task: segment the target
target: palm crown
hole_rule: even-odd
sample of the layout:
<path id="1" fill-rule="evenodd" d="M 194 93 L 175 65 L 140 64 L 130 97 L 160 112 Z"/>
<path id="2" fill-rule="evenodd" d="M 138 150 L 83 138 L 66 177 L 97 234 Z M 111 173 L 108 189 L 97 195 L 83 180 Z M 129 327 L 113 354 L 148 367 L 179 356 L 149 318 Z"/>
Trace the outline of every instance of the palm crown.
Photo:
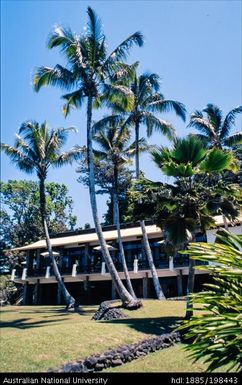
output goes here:
<path id="1" fill-rule="evenodd" d="M 93 127 L 95 134 L 93 138 L 98 145 L 100 149 L 98 150 L 94 150 L 94 155 L 100 159 L 109 160 L 118 167 L 122 167 L 126 163 L 130 163 L 132 158 L 135 154 L 135 142 L 130 143 L 131 139 L 131 134 L 126 125 L 124 119 L 121 115 L 112 115 L 105 117 L 96 123 L 95 123 Z M 144 137 L 139 140 L 140 151 L 144 151 L 148 150 L 148 145 Z"/>
<path id="2" fill-rule="evenodd" d="M 1 148 L 20 169 L 28 173 L 36 172 L 39 178 L 46 179 L 48 169 L 50 166 L 58 167 L 71 162 L 79 158 L 80 149 L 77 146 L 68 151 L 61 151 L 66 142 L 69 132 L 75 130 L 72 128 L 61 128 L 50 130 L 46 122 L 40 125 L 36 122 L 32 121 L 26 121 L 20 126 L 19 133 L 16 137 L 15 145 L 11 146 L 7 144 L 2 143 Z"/>
<path id="3" fill-rule="evenodd" d="M 222 148 L 223 146 L 228 147 L 232 147 L 237 145 L 242 144 L 242 131 L 239 132 L 232 135 L 229 134 L 235 125 L 235 121 L 236 115 L 242 113 L 242 105 L 230 111 L 223 120 L 222 110 L 214 104 L 209 104 L 201 111 L 196 111 L 191 115 L 191 119 L 188 127 L 193 127 L 202 133 L 200 134 L 196 134 L 203 142 L 207 144 L 211 147 L 215 147 Z"/>
<path id="4" fill-rule="evenodd" d="M 130 70 L 129 66 L 123 63 L 127 56 L 130 48 L 134 45 L 143 46 L 143 37 L 141 33 L 137 32 L 131 35 L 120 44 L 108 55 L 105 37 L 102 31 L 100 20 L 92 9 L 89 6 L 87 11 L 88 15 L 87 31 L 79 35 L 74 34 L 72 31 L 61 26 L 57 26 L 50 35 L 48 41 L 48 48 L 58 47 L 63 55 L 67 62 L 67 67 L 57 64 L 54 68 L 46 67 L 41 67 L 37 69 L 34 79 L 34 87 L 37 92 L 42 86 L 49 85 L 58 86 L 62 89 L 72 91 L 62 96 L 65 101 L 63 109 L 65 116 L 69 113 L 70 107 L 75 108 L 81 107 L 85 96 L 97 98 L 105 90 L 106 94 L 114 100 L 127 99 L 127 95 L 131 96 L 127 88 L 119 84 L 110 84 L 109 80 L 122 78 L 128 74 Z"/>
<path id="5" fill-rule="evenodd" d="M 127 126 L 138 126 L 143 123 L 147 129 L 147 135 L 149 138 L 152 134 L 154 129 L 166 135 L 169 139 L 173 139 L 175 135 L 174 129 L 170 123 L 157 117 L 155 113 L 173 111 L 185 121 L 186 113 L 185 106 L 179 102 L 171 100 L 166 100 L 160 90 L 160 79 L 158 75 L 154 73 L 150 73 L 146 72 L 139 76 L 136 74 L 137 62 L 132 66 L 130 78 L 127 78 L 125 84 L 129 84 L 133 97 L 132 102 L 129 107 L 128 117 L 126 122 Z M 113 105 L 114 110 L 120 111 L 120 106 L 116 105 Z"/>

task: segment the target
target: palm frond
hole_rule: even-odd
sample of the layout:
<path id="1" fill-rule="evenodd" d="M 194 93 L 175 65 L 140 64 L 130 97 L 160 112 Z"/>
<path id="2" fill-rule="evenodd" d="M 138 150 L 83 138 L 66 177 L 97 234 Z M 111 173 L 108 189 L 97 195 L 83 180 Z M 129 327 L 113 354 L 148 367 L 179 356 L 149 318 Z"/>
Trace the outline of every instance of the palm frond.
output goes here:
<path id="1" fill-rule="evenodd" d="M 160 99 L 153 102 L 149 103 L 149 109 L 152 110 L 158 111 L 162 113 L 163 112 L 175 112 L 177 116 L 181 117 L 181 118 L 185 123 L 186 119 L 186 110 L 185 105 L 177 101 L 169 100 L 164 100 Z"/>
<path id="2" fill-rule="evenodd" d="M 63 26 L 57 25 L 51 33 L 49 34 L 47 42 L 47 47 L 50 49 L 60 46 L 62 50 L 65 50 L 70 47 L 74 43 L 75 39 L 74 35 L 71 30 L 70 28 L 64 28 Z"/>
<path id="3" fill-rule="evenodd" d="M 210 173 L 214 173 L 221 172 L 225 170 L 230 170 L 233 164 L 234 160 L 234 158 L 232 152 L 226 152 L 222 150 L 218 149 L 213 149 L 212 148 L 206 156 L 206 157 L 200 165 L 201 170 L 204 172 Z"/>
<path id="4" fill-rule="evenodd" d="M 121 122 L 122 124 L 123 119 L 122 115 L 111 115 L 103 118 L 93 124 L 93 132 L 95 133 L 108 127 L 116 126 L 120 126 Z"/>
<path id="5" fill-rule="evenodd" d="M 172 152 L 172 158 L 177 164 L 181 163 L 185 164 L 190 163 L 194 166 L 195 166 L 204 159 L 206 152 L 206 151 L 202 143 L 198 139 L 193 136 L 190 136 L 187 138 L 182 139 L 178 138 L 175 143 Z"/>
<path id="6" fill-rule="evenodd" d="M 232 147 L 239 145 L 241 145 L 242 143 L 242 130 L 241 132 L 235 133 L 235 134 L 230 136 L 225 139 L 224 139 L 223 143 L 225 146 Z"/>
<path id="7" fill-rule="evenodd" d="M 34 171 L 34 164 L 31 159 L 26 156 L 23 152 L 16 148 L 4 143 L 1 143 L 0 146 L 1 151 L 3 151 L 19 169 L 24 171 L 29 174 L 32 174 Z"/>
<path id="8" fill-rule="evenodd" d="M 67 164 L 71 164 L 75 161 L 77 161 L 81 158 L 82 152 L 82 148 L 79 146 L 75 146 L 75 147 L 68 151 L 62 153 L 56 156 L 56 158 L 52 160 L 51 164 L 55 167 L 62 167 L 62 166 Z"/>
<path id="9" fill-rule="evenodd" d="M 62 98 L 66 100 L 66 102 L 63 106 L 62 110 L 65 117 L 69 114 L 70 110 L 70 108 L 80 108 L 82 105 L 84 100 L 84 96 L 85 96 L 82 88 L 67 94 L 63 95 Z"/>
<path id="10" fill-rule="evenodd" d="M 75 84 L 75 78 L 72 72 L 65 68 L 59 65 L 57 65 L 53 68 L 49 67 L 40 67 L 36 70 L 33 81 L 34 90 L 37 92 L 44 86 L 50 85 L 59 87 L 62 89 L 71 89 Z"/>
<path id="11" fill-rule="evenodd" d="M 220 132 L 222 121 L 222 110 L 217 106 L 211 103 L 209 103 L 203 110 L 206 114 L 207 112 L 207 119 L 210 124 L 214 129 L 214 130 L 217 134 Z"/>
<path id="12" fill-rule="evenodd" d="M 143 137 L 139 139 L 138 144 L 139 148 L 139 152 L 143 153 L 149 151 L 150 146 L 149 145 L 144 137 Z M 127 149 L 126 151 L 128 156 L 134 156 L 134 155 L 136 151 L 136 142 L 134 141 Z"/>
<path id="13" fill-rule="evenodd" d="M 118 61 L 122 61 L 126 60 L 127 57 L 131 48 L 136 45 L 140 47 L 142 47 L 144 42 L 144 40 L 143 36 L 141 32 L 135 32 L 135 33 L 131 35 L 115 48 L 108 57 L 103 66 L 104 69 L 110 66 L 113 62 Z"/>
<path id="14" fill-rule="evenodd" d="M 192 114 L 190 118 L 190 121 L 187 127 L 189 128 L 192 127 L 203 133 L 205 135 L 209 137 L 207 138 L 212 138 L 216 135 L 213 127 L 207 120 L 200 116 L 202 115 L 199 112 L 199 116 L 196 111 L 195 113 Z"/>
<path id="15" fill-rule="evenodd" d="M 152 134 L 154 129 L 159 132 L 168 137 L 168 139 L 173 140 L 175 135 L 175 131 L 171 123 L 168 122 L 164 120 L 162 120 L 153 115 L 152 113 L 144 111 L 140 113 L 140 120 L 146 125 L 147 129 L 147 135 L 149 138 Z"/>
<path id="16" fill-rule="evenodd" d="M 224 120 L 224 122 L 221 129 L 221 134 L 220 132 L 221 139 L 226 139 L 229 134 L 232 128 L 235 124 L 235 120 L 237 115 L 242 113 L 242 106 L 240 106 L 230 111 L 226 116 Z"/>
<path id="17" fill-rule="evenodd" d="M 125 86 L 116 84 L 105 84 L 104 89 L 104 94 L 105 96 L 109 101 L 111 103 L 118 106 L 121 106 L 124 111 L 126 110 L 128 111 L 132 108 L 134 100 L 134 98 L 133 94 L 129 88 Z"/>
<path id="18" fill-rule="evenodd" d="M 152 159 L 158 168 L 162 169 L 160 168 L 163 166 L 164 162 L 170 162 L 171 160 L 171 152 L 168 148 L 164 147 L 158 147 L 156 148 L 151 150 L 150 152 Z"/>
<path id="19" fill-rule="evenodd" d="M 101 29 L 101 20 L 96 14 L 94 10 L 89 6 L 87 9 L 88 18 L 88 22 L 87 27 L 88 25 L 87 34 L 88 38 L 90 38 L 94 44 L 95 41 L 96 42 L 100 42 L 103 38 L 104 37 Z"/>

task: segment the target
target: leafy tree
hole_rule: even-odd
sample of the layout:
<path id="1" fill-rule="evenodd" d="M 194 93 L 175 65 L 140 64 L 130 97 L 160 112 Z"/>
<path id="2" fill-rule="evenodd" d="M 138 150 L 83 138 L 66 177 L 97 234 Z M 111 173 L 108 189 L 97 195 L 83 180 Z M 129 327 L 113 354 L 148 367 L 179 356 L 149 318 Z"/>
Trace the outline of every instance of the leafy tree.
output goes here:
<path id="1" fill-rule="evenodd" d="M 7 144 L 2 143 L 1 148 L 10 158 L 13 163 L 21 170 L 29 174 L 36 173 L 39 180 L 39 203 L 41 219 L 45 234 L 46 244 L 52 263 L 55 276 L 63 294 L 67 306 L 74 306 L 75 301 L 66 288 L 63 282 L 53 253 L 47 224 L 46 195 L 46 188 L 45 184 L 49 167 L 60 167 L 66 164 L 70 163 L 79 158 L 80 150 L 76 147 L 69 151 L 61 152 L 62 149 L 66 142 L 68 134 L 72 129 L 59 128 L 54 130 L 50 130 L 46 122 L 40 125 L 36 122 L 32 121 L 26 121 L 21 126 L 14 145 L 13 147 Z"/>
<path id="2" fill-rule="evenodd" d="M 17 292 L 17 288 L 14 284 L 14 283 L 10 281 L 10 277 L 6 275 L 2 275 L 1 277 L 0 275 L 0 306 L 1 306 L 13 303 L 12 302 L 15 298 Z"/>
<path id="3" fill-rule="evenodd" d="M 209 363 L 208 371 L 212 371 L 226 365 L 228 371 L 241 371 L 242 367 L 242 343 L 241 339 L 242 321 L 242 254 L 241 250 L 242 244 L 242 236 L 232 234 L 225 230 L 221 230 L 217 233 L 216 244 L 198 243 L 190 243 L 186 252 L 193 259 L 199 259 L 209 263 L 204 267 L 213 278 L 213 284 L 205 284 L 204 291 L 194 295 L 193 296 L 194 303 L 203 305 L 195 310 L 198 312 L 187 322 L 181 328 L 184 333 L 186 338 L 192 339 L 193 343 L 189 344 L 186 349 L 190 351 L 192 357 L 196 360 L 205 358 L 205 362 Z"/>
<path id="4" fill-rule="evenodd" d="M 195 232 L 199 230 L 203 230 L 214 224 L 213 215 L 226 211 L 226 215 L 229 219 L 233 219 L 239 214 L 239 206 L 235 195 L 237 188 L 236 186 L 224 189 L 223 182 L 214 182 L 214 175 L 219 173 L 234 166 L 233 154 L 219 149 L 215 149 L 207 150 L 197 138 L 193 137 L 189 137 L 184 139 L 177 139 L 174 144 L 172 149 L 164 148 L 158 148 L 152 151 L 152 158 L 163 174 L 174 177 L 174 185 L 166 184 L 149 181 L 142 177 L 137 185 L 134 194 L 134 199 L 141 201 L 137 208 L 137 212 L 142 213 L 144 217 L 151 217 L 163 230 L 168 243 L 174 245 L 174 249 L 185 248 L 190 241 L 195 240 Z M 189 272 L 187 290 L 187 312 L 186 316 L 190 317 L 192 313 L 192 303 L 189 295 L 193 292 L 194 282 L 194 272 L 195 260 L 189 259 Z"/>
<path id="5" fill-rule="evenodd" d="M 0 270 L 8 271 L 16 261 L 16 254 L 10 251 L 3 252 L 6 248 L 22 246 L 27 243 L 34 242 L 39 239 L 44 237 L 44 231 L 41 223 L 39 199 L 39 189 L 38 182 L 22 180 L 21 181 L 13 180 L 6 182 L 1 182 L 1 197 L 2 207 L 0 211 L 1 219 L 1 227 L 0 231 L 1 237 L 1 247 Z M 57 233 L 66 231 L 74 228 L 76 221 L 76 216 L 72 215 L 73 203 L 72 199 L 68 194 L 68 188 L 63 184 L 51 182 L 46 184 L 46 209 L 49 227 L 51 233 Z"/>
<path id="6" fill-rule="evenodd" d="M 115 79 L 128 77 L 131 69 L 124 62 L 132 46 L 136 45 L 143 46 L 143 38 L 141 33 L 137 32 L 128 37 L 109 54 L 107 52 L 106 39 L 101 27 L 101 22 L 95 13 L 92 8 L 88 7 L 87 12 L 88 16 L 87 29 L 85 33 L 81 35 L 76 35 L 69 28 L 68 30 L 58 25 L 48 39 L 48 48 L 58 47 L 65 58 L 67 63 L 66 68 L 58 64 L 53 68 L 47 67 L 40 67 L 36 72 L 34 79 L 34 85 L 36 92 L 43 86 L 48 85 L 57 86 L 69 92 L 63 96 L 65 103 L 63 109 L 65 115 L 67 115 L 72 107 L 77 108 L 81 108 L 85 100 L 87 100 L 86 108 L 87 124 L 87 146 L 89 177 L 89 189 L 92 212 L 96 230 L 104 259 L 108 268 L 117 291 L 124 305 L 128 307 L 136 307 L 140 305 L 139 301 L 133 299 L 124 286 L 115 268 L 104 238 L 98 215 L 95 188 L 94 163 L 92 145 L 92 126 L 93 104 L 100 105 L 100 98 L 105 92 L 105 97 L 113 101 L 121 101 L 130 103 L 132 96 L 128 88 L 120 84 L 115 83 Z"/>
<path id="7" fill-rule="evenodd" d="M 231 135 L 230 134 L 235 125 L 235 119 L 237 115 L 242 113 L 242 106 L 237 107 L 232 110 L 223 118 L 222 110 L 217 106 L 213 104 L 209 104 L 201 111 L 196 111 L 191 115 L 190 120 L 188 127 L 193 127 L 201 133 L 196 135 L 198 138 L 211 147 L 221 148 L 228 147 L 233 147 L 242 144 L 242 131 Z"/>

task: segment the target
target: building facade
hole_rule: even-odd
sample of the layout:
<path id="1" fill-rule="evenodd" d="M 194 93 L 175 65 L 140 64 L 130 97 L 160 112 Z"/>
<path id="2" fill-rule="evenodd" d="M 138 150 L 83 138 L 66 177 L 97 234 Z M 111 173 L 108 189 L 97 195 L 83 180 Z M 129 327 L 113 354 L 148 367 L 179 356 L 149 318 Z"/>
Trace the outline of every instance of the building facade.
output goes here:
<path id="1" fill-rule="evenodd" d="M 104 300 L 116 298 L 116 292 L 110 276 L 104 263 L 95 229 L 77 231 L 57 235 L 51 238 L 51 242 L 62 278 L 66 286 L 75 299 L 81 304 L 97 304 Z M 26 263 L 22 268 L 16 267 L 12 272 L 12 280 L 24 286 L 23 304 L 29 305 L 36 304 L 52 305 L 63 304 L 63 299 L 58 284 L 52 270 L 50 259 L 46 247 L 45 239 L 13 250 L 26 254 Z M 147 225 L 147 232 L 157 272 L 161 285 L 166 297 L 183 296 L 186 292 L 186 287 L 188 272 L 188 257 L 177 254 L 174 258 L 165 254 L 162 231 L 155 225 Z M 151 275 L 143 245 L 141 229 L 137 223 L 128 225 L 123 225 L 121 231 L 125 255 L 135 293 L 140 298 L 156 298 Z M 103 232 L 116 268 L 125 285 L 124 275 L 118 249 L 117 231 L 114 227 L 108 226 L 103 228 Z M 196 289 L 200 288 L 202 283 L 208 278 L 205 271 L 196 270 Z M 206 235 L 197 233 L 197 241 L 206 241 Z"/>

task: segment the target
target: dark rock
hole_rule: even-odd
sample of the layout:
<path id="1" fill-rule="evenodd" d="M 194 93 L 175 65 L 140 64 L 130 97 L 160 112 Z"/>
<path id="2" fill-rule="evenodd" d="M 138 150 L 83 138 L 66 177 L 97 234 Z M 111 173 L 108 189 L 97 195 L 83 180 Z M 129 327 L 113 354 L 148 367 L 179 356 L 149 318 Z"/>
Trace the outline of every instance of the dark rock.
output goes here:
<path id="1" fill-rule="evenodd" d="M 107 367 L 114 366 L 118 366 L 131 361 L 152 352 L 172 346 L 175 342 L 180 342 L 181 338 L 180 333 L 173 333 L 168 333 L 148 339 L 129 345 L 124 345 L 116 349 L 112 349 L 106 352 L 107 353 L 93 355 L 87 358 L 83 361 L 77 361 L 73 363 L 68 363 L 63 365 L 59 370 L 55 371 L 51 369 L 47 372 L 91 372 L 100 371 Z M 104 308 L 108 309 L 108 305 L 107 307 L 104 303 Z M 108 310 L 112 311 L 116 309 L 113 308 Z"/>
<path id="2" fill-rule="evenodd" d="M 98 360 L 96 360 L 98 359 L 94 357 L 90 357 L 84 361 L 84 364 L 88 369 L 94 367 L 96 364 Z"/>
<path id="3" fill-rule="evenodd" d="M 113 360 L 112 361 L 112 366 L 118 366 L 123 364 L 122 360 L 120 359 L 115 359 Z"/>

